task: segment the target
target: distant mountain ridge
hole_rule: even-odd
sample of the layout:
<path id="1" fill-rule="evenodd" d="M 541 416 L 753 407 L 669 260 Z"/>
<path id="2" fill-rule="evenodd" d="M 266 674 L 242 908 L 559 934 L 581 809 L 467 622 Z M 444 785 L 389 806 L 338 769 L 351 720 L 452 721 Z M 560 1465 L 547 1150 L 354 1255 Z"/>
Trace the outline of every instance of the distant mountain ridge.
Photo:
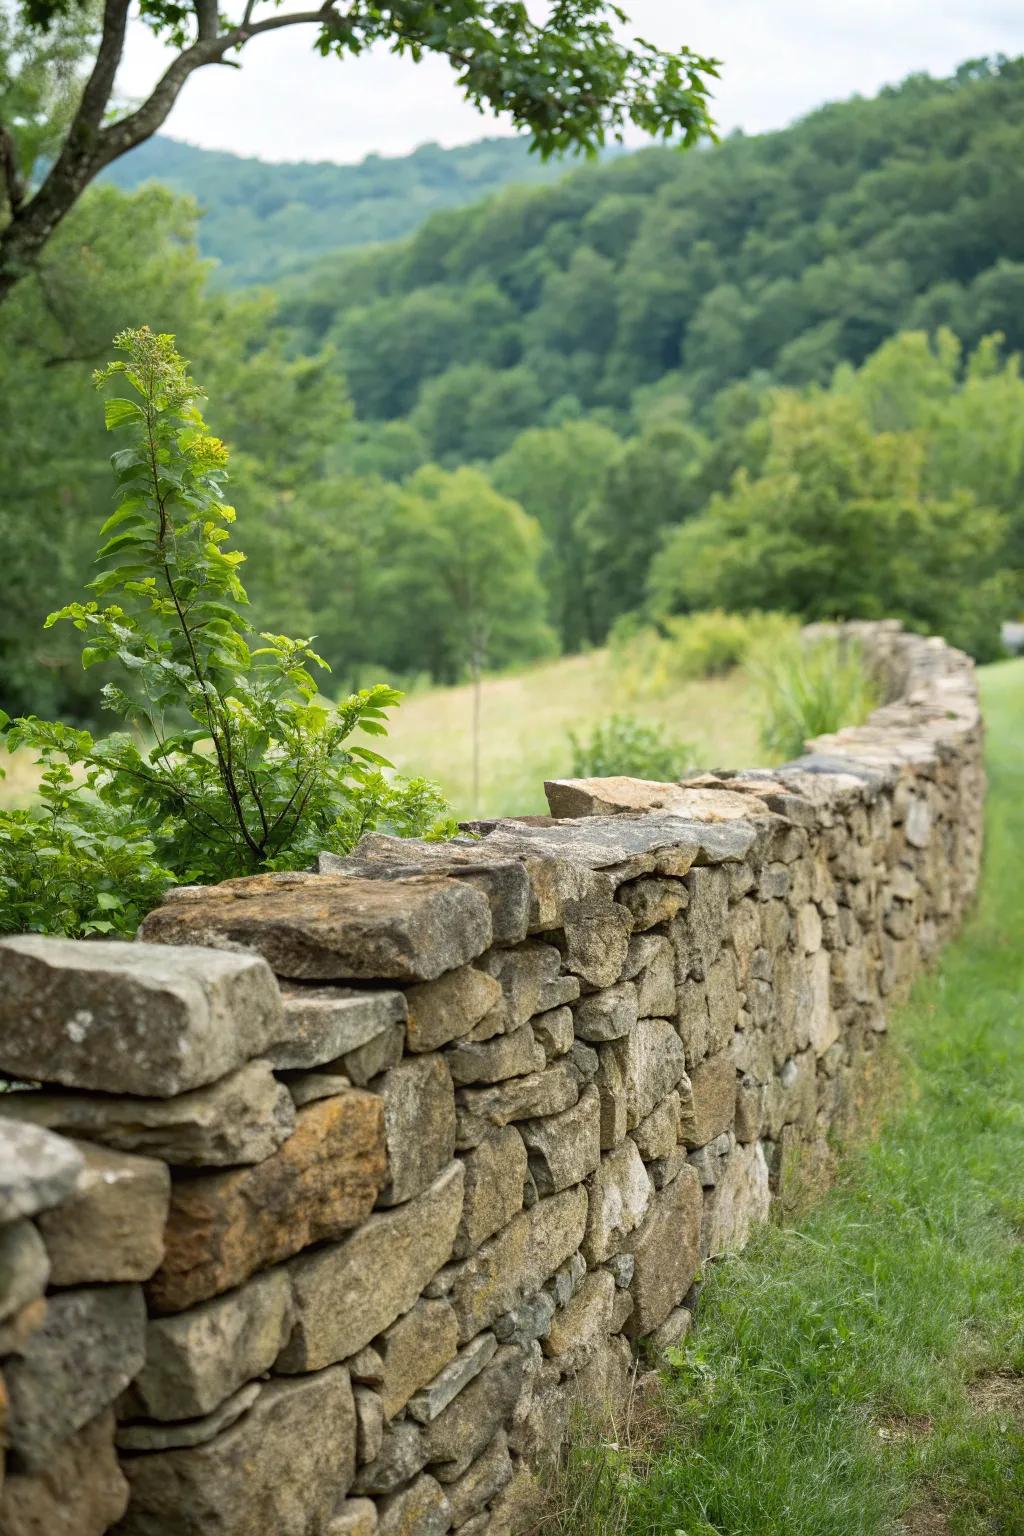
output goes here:
<path id="1" fill-rule="evenodd" d="M 553 181 L 566 172 L 564 163 L 545 163 L 529 152 L 525 138 L 494 137 L 449 150 L 427 143 L 405 157 L 388 158 L 372 155 L 354 166 L 322 162 L 273 163 L 200 148 L 159 134 L 110 166 L 102 179 L 127 191 L 154 179 L 194 198 L 205 211 L 199 230 L 200 251 L 220 263 L 218 282 L 231 286 L 273 281 L 323 255 L 343 249 L 396 240 L 413 232 L 435 211 L 466 206 L 511 183 L 534 184 Z"/>

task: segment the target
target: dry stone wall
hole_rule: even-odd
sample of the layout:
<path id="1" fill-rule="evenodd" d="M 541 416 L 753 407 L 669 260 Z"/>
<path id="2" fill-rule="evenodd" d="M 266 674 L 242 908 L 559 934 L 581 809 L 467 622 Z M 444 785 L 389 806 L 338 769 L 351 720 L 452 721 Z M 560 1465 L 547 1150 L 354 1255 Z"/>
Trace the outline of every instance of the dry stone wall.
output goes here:
<path id="1" fill-rule="evenodd" d="M 944 645 L 883 625 L 858 628 L 893 699 L 864 725 L 812 743 L 806 756 L 779 771 L 711 774 L 678 786 L 614 780 L 549 784 L 552 817 L 484 823 L 447 846 L 367 837 L 350 859 L 323 858 L 318 874 L 267 875 L 178 892 L 147 919 L 137 945 L 21 937 L 0 943 L 0 1068 L 23 1086 L 0 1096 L 0 1365 L 6 1470 L 0 1493 L 0 1533 L 12 1536 L 437 1536 L 511 1532 L 530 1501 L 535 1469 L 561 1444 L 573 1404 L 621 1405 L 639 1352 L 650 1359 L 685 1336 L 702 1267 L 738 1246 L 854 1118 L 879 1062 L 887 1009 L 954 928 L 977 882 L 984 789 L 972 664 Z"/>

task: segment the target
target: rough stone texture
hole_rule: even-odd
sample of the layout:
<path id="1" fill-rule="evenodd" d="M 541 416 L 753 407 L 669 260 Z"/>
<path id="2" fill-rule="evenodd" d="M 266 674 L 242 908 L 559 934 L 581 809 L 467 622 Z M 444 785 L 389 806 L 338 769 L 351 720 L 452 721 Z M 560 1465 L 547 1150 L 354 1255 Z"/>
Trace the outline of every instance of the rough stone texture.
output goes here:
<path id="1" fill-rule="evenodd" d="M 650 1178 L 634 1141 L 628 1138 L 618 1147 L 604 1156 L 590 1183 L 588 1213 L 584 1253 L 589 1264 L 601 1263 L 617 1251 L 623 1241 L 641 1222 L 650 1204 L 652 1191 Z"/>
<path id="2" fill-rule="evenodd" d="M 512 1079 L 490 1088 L 463 1088 L 456 1092 L 457 1129 L 455 1142 L 460 1149 L 477 1146 L 493 1127 L 500 1127 L 516 1121 L 559 1113 L 575 1104 L 579 1096 L 579 1079 L 570 1068 L 559 1062 L 543 1071 Z"/>
<path id="3" fill-rule="evenodd" d="M 681 1124 L 682 1108 L 679 1092 L 673 1092 L 633 1129 L 632 1137 L 642 1158 L 647 1160 L 668 1157 L 678 1142 Z"/>
<path id="4" fill-rule="evenodd" d="M 445 1054 L 453 1080 L 461 1085 L 476 1084 L 489 1084 L 543 1070 L 547 1063 L 546 1053 L 535 1037 L 532 1027 L 527 1023 L 482 1043 L 466 1042 L 451 1047 Z"/>
<path id="5" fill-rule="evenodd" d="M 45 1245 L 35 1225 L 25 1217 L 0 1227 L 0 1323 L 6 1321 L 43 1295 L 50 1272 L 50 1262 Z"/>
<path id="6" fill-rule="evenodd" d="M 461 1477 L 475 1459 L 486 1447 L 499 1427 L 507 1420 L 519 1398 L 527 1368 L 527 1356 L 516 1346 L 502 1346 L 482 1371 L 462 1389 L 445 1410 L 425 1428 L 424 1437 L 428 1464 L 441 1482 L 447 1483 Z"/>
<path id="7" fill-rule="evenodd" d="M 636 1262 L 630 1290 L 635 1305 L 626 1327 L 633 1338 L 641 1337 L 661 1325 L 686 1294 L 699 1263 L 703 1200 L 700 1181 L 694 1169 L 685 1166 L 677 1178 L 654 1196 L 647 1216 L 627 1241 Z"/>
<path id="8" fill-rule="evenodd" d="M 267 1061 L 254 1060 L 211 1085 L 164 1100 L 120 1095 L 91 1096 L 80 1092 L 16 1092 L 0 1096 L 0 1116 L 31 1122 L 75 1138 L 95 1141 L 114 1149 L 159 1158 L 173 1165 L 204 1167 L 257 1163 L 270 1156 L 295 1128 L 294 1104 L 286 1087 L 276 1080 Z"/>
<path id="9" fill-rule="evenodd" d="M 702 1147 L 733 1126 L 736 1103 L 736 1069 L 731 1051 L 722 1051 L 715 1055 L 707 1058 L 694 1068 L 690 1076 L 691 1094 L 684 1102 L 681 1136 L 687 1147 Z"/>
<path id="10" fill-rule="evenodd" d="M 0 1121 L 0 1223 L 13 1221 L 20 1216 L 32 1216 L 57 1205 L 73 1193 L 82 1174 L 83 1160 L 77 1149 L 63 1139 L 37 1126 L 15 1122 L 7 1123 Z"/>
<path id="11" fill-rule="evenodd" d="M 67 1286 L 94 1281 L 140 1281 L 149 1279 L 160 1264 L 164 1251 L 164 1230 L 170 1198 L 170 1177 L 165 1163 L 82 1143 L 77 1145 L 85 1163 L 76 1192 L 60 1206 L 39 1216 L 38 1223 L 50 1259 L 52 1285 Z"/>
<path id="12" fill-rule="evenodd" d="M 280 1035 L 282 1012 L 278 990 L 268 967 L 253 956 L 215 952 L 189 944 L 170 952 L 156 945 L 109 942 L 81 942 L 30 935 L 0 941 L 0 1068 L 23 1078 L 111 1092 L 166 1097 L 208 1084 L 257 1056 Z M 159 910 L 188 910 L 184 902 Z"/>
<path id="13" fill-rule="evenodd" d="M 455 1359 L 458 1348 L 458 1324 L 451 1306 L 443 1300 L 421 1300 L 382 1335 L 378 1347 L 382 1362 L 381 1394 L 385 1418 L 392 1419 L 415 1394 Z"/>
<path id="14" fill-rule="evenodd" d="M 377 1536 L 378 1526 L 377 1508 L 372 1500 L 363 1498 L 344 1499 L 331 1515 L 323 1529 L 323 1536 Z"/>
<path id="15" fill-rule="evenodd" d="M 455 1142 L 455 1102 L 451 1075 L 445 1058 L 438 1053 L 401 1062 L 370 1084 L 383 1100 L 388 1172 L 387 1182 L 378 1199 L 380 1205 L 393 1205 L 406 1201 L 422 1191 L 452 1159 Z"/>
<path id="16" fill-rule="evenodd" d="M 587 1199 L 585 1190 L 575 1187 L 545 1199 L 520 1214 L 460 1266 L 450 1294 L 458 1317 L 461 1339 L 468 1340 L 529 1293 L 537 1289 L 580 1246 L 586 1225 Z"/>
<path id="17" fill-rule="evenodd" d="M 10 1399 L 9 1439 L 13 1448 L 29 1468 L 41 1468 L 61 1442 L 84 1427 L 114 1400 L 143 1365 L 145 1350 L 145 1311 L 140 1288 L 128 1284 L 71 1290 L 49 1297 L 44 1320 L 29 1342 L 22 1357 L 5 1362 L 4 1376 Z"/>
<path id="18" fill-rule="evenodd" d="M 702 1245 L 705 1254 L 710 1257 L 741 1250 L 745 1246 L 753 1227 L 767 1220 L 770 1206 L 769 1174 L 762 1144 L 758 1142 L 750 1146 L 735 1146 L 725 1160 L 723 1174 L 717 1181 L 706 1207 Z"/>
<path id="19" fill-rule="evenodd" d="M 133 1456 L 122 1463 L 132 1489 L 129 1509 L 117 1536 L 192 1536 L 252 1536 L 258 1532 L 288 1532 L 298 1536 L 317 1536 L 322 1523 L 353 1480 L 355 1461 L 355 1413 L 348 1372 L 340 1366 L 294 1381 L 271 1381 L 262 1387 L 257 1401 L 235 1425 L 200 1446 Z"/>
<path id="20" fill-rule="evenodd" d="M 575 1370 L 580 1368 L 610 1332 L 615 1284 L 612 1274 L 606 1270 L 599 1270 L 585 1277 L 580 1288 L 565 1306 L 556 1313 L 543 1345 L 545 1355 L 557 1359 L 561 1367 Z"/>
<path id="21" fill-rule="evenodd" d="M 150 1319 L 146 1332 L 145 1365 L 128 1391 L 129 1413 L 164 1420 L 187 1419 L 207 1415 L 246 1382 L 270 1369 L 288 1336 L 291 1317 L 291 1290 L 288 1271 L 279 1267 L 253 1277 L 246 1285 L 177 1315 Z"/>
<path id="22" fill-rule="evenodd" d="M 633 983 L 624 981 L 582 999 L 573 1009 L 575 1036 L 594 1043 L 627 1037 L 636 1026 L 638 1015 L 637 989 Z"/>
<path id="23" fill-rule="evenodd" d="M 513 1466 L 508 1452 L 507 1438 L 503 1430 L 499 1430 L 490 1444 L 459 1479 L 446 1488 L 455 1527 L 460 1528 L 506 1485 L 513 1475 Z"/>
<path id="24" fill-rule="evenodd" d="M 129 1451 L 143 1451 L 166 1450 L 203 1444 L 237 1421 L 261 1395 L 259 1383 L 250 1382 L 226 1400 L 212 1413 L 203 1418 L 183 1422 L 161 1423 L 121 1424 L 116 1435 L 116 1443 L 119 1448 Z"/>
<path id="25" fill-rule="evenodd" d="M 560 962 L 559 951 L 552 945 L 532 941 L 508 950 L 494 949 L 479 960 L 479 968 L 498 983 L 501 989 L 508 1029 L 524 1023 L 546 1004 L 546 991 L 558 978 Z"/>
<path id="26" fill-rule="evenodd" d="M 382 1101 L 374 1095 L 352 1090 L 332 1099 L 320 1101 L 299 1112 L 295 1132 L 272 1157 L 252 1167 L 185 1180 L 174 1185 L 165 1236 L 165 1260 L 147 1287 L 151 1306 L 158 1312 L 175 1312 L 241 1283 L 250 1275 L 316 1241 L 335 1238 L 367 1216 L 386 1176 Z"/>
<path id="27" fill-rule="evenodd" d="M 10 1472 L 0 1486 L 0 1530 L 7 1536 L 102 1536 L 123 1514 L 128 1502 L 129 1488 L 114 1451 L 114 1416 L 110 1410 L 105 1410 L 51 1450 L 42 1466 L 34 1472 Z"/>
<path id="28" fill-rule="evenodd" d="M 624 884 L 618 888 L 616 899 L 630 911 L 633 921 L 633 935 L 649 930 L 656 925 L 668 922 L 687 905 L 689 897 L 686 888 L 680 880 L 648 876 Z"/>
<path id="29" fill-rule="evenodd" d="M 314 1371 L 356 1353 L 412 1306 L 431 1277 L 450 1256 L 461 1213 L 463 1168 L 457 1160 L 419 1197 L 391 1211 L 372 1216 L 345 1241 L 292 1260 L 290 1267 L 296 1321 L 290 1338 L 278 1361 L 278 1369 L 290 1372 Z"/>
<path id="30" fill-rule="evenodd" d="M 473 966 L 464 966 L 433 981 L 409 988 L 406 994 L 408 1009 L 407 1036 L 409 1049 L 414 1052 L 434 1050 L 469 1033 L 502 998 L 500 981 Z"/>
<path id="31" fill-rule="evenodd" d="M 641 1122 L 686 1076 L 684 1050 L 675 1029 L 667 1020 L 641 1019 L 625 1040 L 613 1043 L 609 1049 L 619 1058 L 625 1081 L 627 1129 L 631 1129 Z"/>
<path id="32" fill-rule="evenodd" d="M 409 1403 L 409 1415 L 423 1425 L 432 1423 L 487 1364 L 497 1351 L 497 1341 L 494 1333 L 486 1332 L 479 1335 L 456 1355 L 422 1390 L 416 1393 Z"/>
<path id="33" fill-rule="evenodd" d="M 520 1122 L 519 1130 L 527 1150 L 530 1169 L 539 1195 L 549 1195 L 579 1183 L 596 1168 L 600 1160 L 600 1101 L 598 1091 L 589 1085 L 583 1092 L 577 1104 L 561 1113 L 537 1120 Z"/>
<path id="34" fill-rule="evenodd" d="M 407 1489 L 379 1502 L 379 1536 L 444 1536 L 451 1526 L 451 1511 L 445 1492 L 433 1477 L 423 1473 Z"/>
<path id="35" fill-rule="evenodd" d="M 281 1038 L 266 1054 L 276 1069 L 306 1069 L 328 1064 L 366 1044 L 391 1026 L 406 1022 L 406 999 L 397 990 L 362 991 L 346 988 L 308 986 L 283 989 L 284 1025 Z"/>
<path id="36" fill-rule="evenodd" d="M 524 1183 L 527 1173 L 527 1152 L 519 1131 L 510 1125 L 490 1132 L 477 1147 L 464 1154 L 465 1184 L 463 1207 L 453 1254 L 458 1259 L 476 1250 L 484 1240 L 505 1226 L 522 1208 Z"/>
<path id="37" fill-rule="evenodd" d="M 144 939 L 163 944 L 243 945 L 263 955 L 278 975 L 302 980 L 431 980 L 481 954 L 492 940 L 491 914 L 486 898 L 466 882 L 438 877 L 418 877 L 405 880 L 366 880 L 336 875 L 266 874 L 227 881 L 218 886 L 198 888 L 194 900 L 169 902 L 148 915 L 140 932 Z"/>

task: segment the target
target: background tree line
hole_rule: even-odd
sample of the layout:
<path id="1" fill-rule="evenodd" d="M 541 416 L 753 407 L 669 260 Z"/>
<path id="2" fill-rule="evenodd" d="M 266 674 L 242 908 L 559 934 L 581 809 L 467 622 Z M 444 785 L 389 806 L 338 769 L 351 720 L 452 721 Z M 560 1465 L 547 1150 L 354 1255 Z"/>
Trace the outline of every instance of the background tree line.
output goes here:
<path id="1" fill-rule="evenodd" d="M 612 627 L 700 607 L 775 608 L 807 616 L 895 613 L 991 655 L 999 618 L 1019 607 L 1024 549 L 1024 390 L 1013 354 L 1024 342 L 1024 64 L 965 65 L 951 81 L 916 78 L 876 99 L 824 108 L 790 130 L 687 155 L 653 149 L 578 170 L 551 185 L 509 190 L 475 207 L 436 214 L 405 242 L 320 263 L 272 293 L 216 287 L 196 248 L 196 206 L 164 188 L 95 186 L 67 219 L 38 266 L 0 309 L 0 439 L 5 444 L 0 551 L 7 577 L 0 626 L 5 708 L 87 718 L 95 692 L 66 636 L 38 629 L 42 616 L 76 590 L 109 503 L 105 442 L 84 382 L 126 319 L 173 332 L 208 387 L 213 428 L 232 445 L 232 497 L 243 513 L 252 574 L 247 581 L 258 625 L 315 636 L 341 690 L 376 673 L 455 680 L 482 658 L 494 668 L 603 641 Z"/>

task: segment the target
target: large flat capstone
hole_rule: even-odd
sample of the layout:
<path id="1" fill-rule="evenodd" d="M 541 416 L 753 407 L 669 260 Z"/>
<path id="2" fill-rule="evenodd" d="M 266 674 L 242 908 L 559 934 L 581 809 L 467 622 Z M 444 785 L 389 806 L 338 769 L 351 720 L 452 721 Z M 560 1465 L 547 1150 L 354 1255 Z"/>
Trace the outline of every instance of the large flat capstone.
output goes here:
<path id="1" fill-rule="evenodd" d="M 188 900 L 173 900 L 149 914 L 142 927 L 142 937 L 160 944 L 241 945 L 261 953 L 280 977 L 310 980 L 431 980 L 481 954 L 492 941 L 490 906 L 481 891 L 464 881 L 434 875 L 390 880 L 289 873 L 256 875 L 198 889 Z"/>
<path id="2" fill-rule="evenodd" d="M 253 955 L 219 952 L 192 946 L 170 949 L 157 945 L 114 942 L 82 942 L 28 934 L 0 941 L 0 1069 L 23 1078 L 109 1092 L 168 1097 L 213 1082 L 264 1051 L 282 1032 L 282 1008 L 274 978 L 264 962 Z"/>

